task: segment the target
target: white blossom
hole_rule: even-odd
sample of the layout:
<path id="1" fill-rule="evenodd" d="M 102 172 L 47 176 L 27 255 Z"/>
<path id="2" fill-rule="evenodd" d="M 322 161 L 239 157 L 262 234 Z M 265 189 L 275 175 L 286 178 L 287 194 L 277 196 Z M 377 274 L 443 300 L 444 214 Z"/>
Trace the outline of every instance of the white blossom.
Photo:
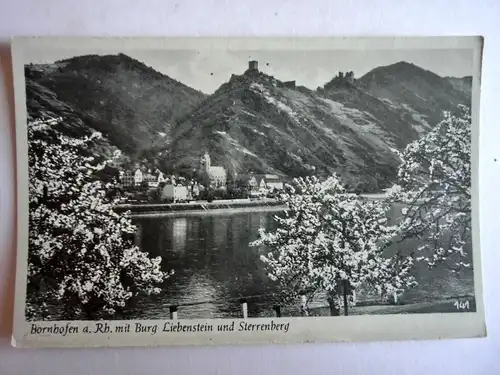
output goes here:
<path id="1" fill-rule="evenodd" d="M 133 244 L 131 236 L 136 232 L 129 218 L 117 214 L 113 209 L 116 202 L 107 199 L 101 182 L 92 178 L 94 173 L 106 165 L 105 161 L 98 164 L 88 153 L 90 142 L 99 137 L 98 133 L 82 139 L 74 139 L 63 136 L 54 129 L 63 119 L 35 120 L 28 124 L 29 158 L 29 240 L 27 318 L 36 318 L 41 304 L 34 304 L 38 294 L 43 293 L 43 300 L 60 300 L 70 312 L 69 318 L 75 318 L 79 313 L 95 309 L 112 314 L 119 308 L 123 307 L 131 297 L 140 293 L 150 294 L 159 292 L 158 285 L 169 276 L 160 267 L 161 258 L 152 259 Z"/>
<path id="2" fill-rule="evenodd" d="M 427 263 L 432 267 L 444 262 L 456 273 L 463 267 L 470 267 L 462 259 L 466 254 L 464 247 L 471 242 L 471 120 L 469 107 L 459 106 L 459 115 L 445 113 L 444 120 L 422 138 L 409 144 L 400 154 L 401 163 L 398 173 L 398 184 L 388 191 L 388 202 L 402 204 L 404 219 L 400 223 L 399 231 L 403 240 L 407 238 L 417 238 L 424 242 L 417 250 L 427 254 L 416 258 Z"/>
<path id="3" fill-rule="evenodd" d="M 288 207 L 283 216 L 274 216 L 278 228 L 270 233 L 260 227 L 259 238 L 251 245 L 260 246 L 270 251 L 261 257 L 269 272 L 270 279 L 279 282 L 285 291 L 285 298 L 296 298 L 299 294 L 310 295 L 320 291 L 326 291 L 329 304 L 337 310 L 342 302 L 337 289 L 343 280 L 347 280 L 352 288 L 357 289 L 361 287 L 378 289 L 385 296 L 412 286 L 415 282 L 409 272 L 412 264 L 411 258 L 385 256 L 384 251 L 396 233 L 397 227 L 388 225 L 386 215 L 387 207 L 384 202 L 366 200 L 357 195 L 346 192 L 337 178 L 335 175 L 322 183 L 315 177 L 294 180 L 294 186 L 288 186 L 279 199 Z"/>

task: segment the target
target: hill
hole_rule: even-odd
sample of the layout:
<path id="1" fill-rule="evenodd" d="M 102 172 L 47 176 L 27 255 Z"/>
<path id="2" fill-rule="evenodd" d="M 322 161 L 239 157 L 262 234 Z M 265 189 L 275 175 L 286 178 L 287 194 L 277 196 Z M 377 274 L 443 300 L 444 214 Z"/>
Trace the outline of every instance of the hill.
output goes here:
<path id="1" fill-rule="evenodd" d="M 470 97 L 471 96 L 472 88 L 472 76 L 466 76 L 461 78 L 451 77 L 445 77 L 452 86 L 457 90 L 461 91 L 466 95 Z"/>
<path id="2" fill-rule="evenodd" d="M 444 110 L 452 110 L 460 103 L 467 103 L 471 99 L 462 91 L 458 90 L 446 79 L 408 63 L 399 63 L 391 66 L 377 68 L 356 81 L 351 74 L 335 77 L 321 88 L 313 90 L 263 74 L 252 67 L 240 75 L 234 75 L 192 112 L 179 121 L 172 131 L 172 144 L 161 153 L 164 168 L 189 174 L 197 167 L 202 152 L 209 151 L 213 165 L 223 165 L 231 175 L 250 172 L 261 173 L 274 173 L 288 178 L 313 174 L 323 176 L 339 173 L 348 186 L 366 192 L 374 192 L 390 185 L 395 177 L 398 161 L 392 148 L 401 148 L 427 131 L 439 121 Z"/>
<path id="3" fill-rule="evenodd" d="M 175 120 L 198 105 L 205 98 L 204 94 L 160 73 L 138 61 L 123 54 L 102 56 L 96 55 L 80 56 L 56 62 L 52 64 L 32 64 L 25 66 L 28 113 L 33 116 L 45 113 L 64 117 L 68 119 L 65 131 L 69 133 L 79 133 L 88 129 L 100 130 L 110 143 L 132 157 L 140 155 L 143 150 L 148 150 L 155 144 L 168 142 L 171 125 Z"/>
<path id="4" fill-rule="evenodd" d="M 456 87 L 448 78 L 441 77 L 433 72 L 421 68 L 411 63 L 402 61 L 391 65 L 375 68 L 356 81 L 357 86 L 372 95 L 386 102 L 389 106 L 393 106 L 397 110 L 406 109 L 424 119 L 428 123 L 434 125 L 440 121 L 444 110 L 455 110 L 458 104 L 465 104 L 470 106 L 470 94 Z"/>
<path id="5" fill-rule="evenodd" d="M 79 56 L 50 64 L 26 65 L 25 70 L 28 113 L 32 116 L 51 115 L 66 118 L 61 130 L 65 134 L 80 136 L 94 130 L 100 131 L 106 138 L 99 143 L 98 154 L 110 155 L 117 147 L 134 161 L 146 158 L 167 172 L 191 175 L 198 166 L 202 152 L 210 152 L 213 165 L 223 165 L 232 177 L 250 172 L 278 174 L 286 179 L 309 175 L 327 176 L 337 172 L 349 187 L 365 192 L 377 192 L 391 184 L 395 177 L 398 161 L 393 149 L 400 149 L 427 132 L 441 120 L 443 111 L 454 110 L 458 104 L 471 104 L 471 78 L 444 77 L 406 62 L 376 68 L 355 80 L 353 71 L 337 75 L 318 89 L 314 90 L 264 74 L 253 65 L 241 75 L 234 74 L 211 95 L 207 96 L 123 54 L 101 56 L 95 55 Z"/>

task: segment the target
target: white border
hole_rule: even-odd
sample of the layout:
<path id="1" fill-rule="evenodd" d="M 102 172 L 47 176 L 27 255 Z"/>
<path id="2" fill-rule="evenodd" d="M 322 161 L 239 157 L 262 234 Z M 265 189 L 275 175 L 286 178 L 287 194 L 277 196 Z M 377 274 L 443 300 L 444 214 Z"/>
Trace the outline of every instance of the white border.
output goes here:
<path id="1" fill-rule="evenodd" d="M 479 97 L 483 39 L 478 37 L 366 37 L 308 38 L 104 38 L 45 37 L 41 38 L 14 38 L 12 45 L 12 53 L 16 114 L 17 174 L 17 239 L 18 247 L 14 317 L 12 344 L 17 347 L 82 347 L 107 346 L 197 345 L 254 344 L 340 341 L 366 341 L 484 337 L 486 333 L 484 318 L 479 236 L 478 185 Z M 303 50 L 331 50 L 444 49 L 447 48 L 471 49 L 474 53 L 472 104 L 472 217 L 474 276 L 476 300 L 476 312 L 436 314 L 370 315 L 342 317 L 294 318 L 279 318 L 280 323 L 290 322 L 290 330 L 286 333 L 259 332 L 225 333 L 166 333 L 154 335 L 144 334 L 89 335 L 51 336 L 29 335 L 31 324 L 24 319 L 28 239 L 28 167 L 26 117 L 26 107 L 23 52 L 29 50 L 68 49 L 91 53 L 111 50 L 125 53 L 131 50 L 187 50 L 191 49 L 272 50 L 298 49 Z M 180 323 L 191 324 L 202 323 L 223 324 L 234 319 L 184 320 Z M 89 325 L 92 332 L 95 322 L 70 322 L 75 326 Z M 248 319 L 252 323 L 268 323 L 272 319 L 262 318 Z M 165 321 L 139 321 L 144 324 L 157 324 L 162 328 Z M 110 321 L 110 325 L 137 322 L 133 321 Z M 38 325 L 50 326 L 56 322 L 43 322 Z"/>

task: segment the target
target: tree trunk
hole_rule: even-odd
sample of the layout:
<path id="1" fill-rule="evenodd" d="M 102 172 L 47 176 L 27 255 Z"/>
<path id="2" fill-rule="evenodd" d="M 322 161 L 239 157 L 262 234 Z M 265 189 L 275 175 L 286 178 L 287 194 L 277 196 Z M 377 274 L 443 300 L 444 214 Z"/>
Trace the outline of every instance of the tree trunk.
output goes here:
<path id="1" fill-rule="evenodd" d="M 329 304 L 330 311 L 330 315 L 333 316 L 340 316 L 340 310 L 337 303 L 337 307 L 335 303 L 338 297 L 336 293 L 334 292 L 329 292 L 328 295 L 327 299 Z"/>
<path id="2" fill-rule="evenodd" d="M 340 309 L 338 307 L 337 308 L 333 302 L 329 302 L 330 314 L 332 316 L 340 316 Z"/>
<path id="3" fill-rule="evenodd" d="M 344 315 L 347 316 L 348 314 L 348 300 L 349 284 L 348 280 L 344 280 L 343 283 L 343 293 L 344 311 Z"/>

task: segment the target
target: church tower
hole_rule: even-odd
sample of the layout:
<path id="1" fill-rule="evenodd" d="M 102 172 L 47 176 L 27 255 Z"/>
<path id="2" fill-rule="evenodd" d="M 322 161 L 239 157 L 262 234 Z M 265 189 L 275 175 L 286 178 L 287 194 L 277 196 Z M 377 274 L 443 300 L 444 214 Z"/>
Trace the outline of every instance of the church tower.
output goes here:
<path id="1" fill-rule="evenodd" d="M 200 161 L 200 169 L 205 172 L 208 173 L 210 169 L 211 165 L 211 161 L 208 152 L 205 152 Z"/>

